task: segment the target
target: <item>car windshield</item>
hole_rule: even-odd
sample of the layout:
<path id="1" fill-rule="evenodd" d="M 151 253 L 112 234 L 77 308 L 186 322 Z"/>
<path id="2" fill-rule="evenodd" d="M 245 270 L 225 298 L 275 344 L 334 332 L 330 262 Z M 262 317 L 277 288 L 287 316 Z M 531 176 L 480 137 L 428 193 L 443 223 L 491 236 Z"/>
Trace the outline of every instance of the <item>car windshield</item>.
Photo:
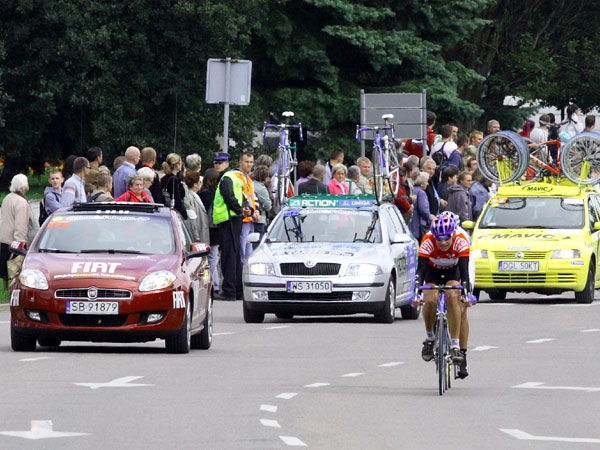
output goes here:
<path id="1" fill-rule="evenodd" d="M 72 215 L 56 216 L 47 225 L 33 250 L 38 252 L 55 253 L 111 253 L 174 254 L 176 248 L 173 230 L 169 218 L 129 215 L 89 214 L 87 215 Z"/>
<path id="2" fill-rule="evenodd" d="M 584 225 L 584 203 L 582 198 L 531 197 L 523 197 L 521 198 L 495 198 L 491 200 L 479 224 L 479 229 L 492 228 L 528 228 L 551 229 L 581 229 Z"/>
<path id="3" fill-rule="evenodd" d="M 380 222 L 378 212 L 365 210 L 320 209 L 314 210 L 306 209 L 292 209 L 284 212 L 273 225 L 267 236 L 267 242 L 322 242 L 351 243 L 360 242 L 377 243 L 381 242 Z"/>

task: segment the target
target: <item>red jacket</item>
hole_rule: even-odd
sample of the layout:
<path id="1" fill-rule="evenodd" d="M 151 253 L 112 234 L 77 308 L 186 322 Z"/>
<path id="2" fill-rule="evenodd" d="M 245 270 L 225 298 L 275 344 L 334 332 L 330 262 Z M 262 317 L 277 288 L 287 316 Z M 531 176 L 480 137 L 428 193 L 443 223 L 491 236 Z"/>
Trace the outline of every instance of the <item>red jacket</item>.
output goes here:
<path id="1" fill-rule="evenodd" d="M 398 188 L 398 192 L 396 198 L 394 198 L 393 203 L 404 213 L 408 212 L 411 206 L 410 201 L 409 203 L 408 196 L 406 190 L 402 184 Z"/>
<path id="2" fill-rule="evenodd" d="M 114 200 L 114 201 L 119 202 L 144 202 L 151 203 L 151 201 L 149 197 L 146 192 L 142 191 L 141 196 L 142 196 L 142 200 L 138 199 L 138 198 L 130 189 L 123 194 Z"/>
<path id="3" fill-rule="evenodd" d="M 404 151 L 406 153 L 409 155 L 415 155 L 420 158 L 423 156 L 422 142 L 414 143 L 412 139 L 410 139 L 405 142 Z M 432 148 L 434 143 L 435 138 L 437 135 L 431 128 L 427 127 L 427 144 L 430 152 Z"/>

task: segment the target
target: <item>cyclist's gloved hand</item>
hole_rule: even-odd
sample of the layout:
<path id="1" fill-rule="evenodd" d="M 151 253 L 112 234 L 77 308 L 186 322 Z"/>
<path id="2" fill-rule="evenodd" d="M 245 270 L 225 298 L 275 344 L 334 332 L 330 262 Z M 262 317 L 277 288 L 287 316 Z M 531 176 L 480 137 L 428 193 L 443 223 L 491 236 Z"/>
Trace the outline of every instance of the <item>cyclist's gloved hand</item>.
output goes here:
<path id="1" fill-rule="evenodd" d="M 463 284 L 463 294 L 461 299 L 464 303 L 468 303 L 469 305 L 473 305 L 477 302 L 477 298 L 473 293 L 471 288 L 470 283 L 466 282 L 464 283 Z"/>

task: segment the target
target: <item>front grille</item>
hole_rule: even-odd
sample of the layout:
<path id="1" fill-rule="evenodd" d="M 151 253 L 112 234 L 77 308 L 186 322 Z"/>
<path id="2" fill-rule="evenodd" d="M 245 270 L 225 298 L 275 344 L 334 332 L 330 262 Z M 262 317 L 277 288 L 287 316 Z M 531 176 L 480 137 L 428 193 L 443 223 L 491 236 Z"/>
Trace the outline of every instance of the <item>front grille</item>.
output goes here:
<path id="1" fill-rule="evenodd" d="M 127 314 L 111 315 L 83 315 L 63 314 L 59 314 L 59 319 L 62 324 L 66 326 L 81 327 L 119 327 L 124 325 L 127 319 Z"/>
<path id="2" fill-rule="evenodd" d="M 281 263 L 280 268 L 282 275 L 295 276 L 334 276 L 338 275 L 341 265 L 336 263 L 317 263 L 314 267 L 310 268 L 306 267 L 303 263 Z"/>
<path id="3" fill-rule="evenodd" d="M 290 293 L 283 291 L 268 291 L 268 297 L 270 301 L 352 301 L 352 291 L 344 291 L 328 293 Z"/>
<path id="4" fill-rule="evenodd" d="M 476 282 L 487 283 L 491 282 L 496 283 L 520 285 L 527 288 L 527 284 L 537 284 L 544 283 L 550 285 L 565 284 L 576 283 L 576 275 L 569 273 L 495 273 L 493 274 L 477 275 Z"/>
<path id="5" fill-rule="evenodd" d="M 506 259 L 529 260 L 541 260 L 545 259 L 548 252 L 544 251 L 524 251 L 520 252 L 516 251 L 497 251 L 493 253 L 496 259 L 500 259 L 502 260 Z M 516 253 L 521 253 L 524 255 L 520 258 L 517 258 Z"/>
<path id="6" fill-rule="evenodd" d="M 127 290 L 113 289 L 98 289 L 98 293 L 96 299 L 118 299 L 122 300 L 131 299 L 132 295 L 131 291 Z M 82 289 L 60 289 L 55 291 L 55 297 L 61 299 L 73 299 L 88 298 L 88 291 L 87 287 Z"/>

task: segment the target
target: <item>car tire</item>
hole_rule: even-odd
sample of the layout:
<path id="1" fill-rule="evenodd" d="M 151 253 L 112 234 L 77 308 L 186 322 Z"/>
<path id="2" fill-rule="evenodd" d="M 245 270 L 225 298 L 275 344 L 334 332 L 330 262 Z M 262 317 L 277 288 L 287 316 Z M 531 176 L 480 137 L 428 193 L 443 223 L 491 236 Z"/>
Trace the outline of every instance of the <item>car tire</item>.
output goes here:
<path id="1" fill-rule="evenodd" d="M 289 320 L 293 319 L 293 316 L 295 315 L 288 313 L 275 313 L 275 316 L 279 319 L 285 320 Z"/>
<path id="2" fill-rule="evenodd" d="M 209 298 L 208 302 L 206 315 L 203 324 L 203 328 L 201 332 L 191 337 L 191 349 L 209 349 L 212 343 L 213 325 L 213 303 L 212 298 Z"/>
<path id="3" fill-rule="evenodd" d="M 62 341 L 59 339 L 55 337 L 49 336 L 39 336 L 37 340 L 38 345 L 48 347 L 58 347 L 60 346 Z"/>
<path id="4" fill-rule="evenodd" d="M 395 291 L 394 280 L 393 276 L 390 276 L 387 287 L 385 301 L 383 307 L 380 312 L 375 314 L 375 318 L 376 322 L 381 323 L 385 323 L 390 324 L 394 322 L 395 318 L 395 312 L 396 308 L 395 301 Z"/>
<path id="5" fill-rule="evenodd" d="M 188 301 L 183 322 L 182 325 L 175 335 L 167 338 L 165 344 L 167 353 L 180 354 L 189 352 L 191 344 L 191 309 L 189 301 Z"/>
<path id="6" fill-rule="evenodd" d="M 415 320 L 419 318 L 420 316 L 421 311 L 422 307 L 420 306 L 414 307 L 410 304 L 407 305 L 403 306 L 400 307 L 400 310 L 402 318 L 402 319 L 407 320 Z"/>
<path id="7" fill-rule="evenodd" d="M 28 352 L 35 351 L 36 347 L 36 343 L 37 339 L 36 336 L 32 336 L 25 334 L 19 333 L 11 324 L 11 347 L 13 351 L 26 351 Z"/>
<path id="8" fill-rule="evenodd" d="M 506 299 L 507 292 L 503 290 L 498 290 L 495 289 L 487 291 L 488 295 L 492 301 L 502 301 Z"/>
<path id="9" fill-rule="evenodd" d="M 244 300 L 243 305 L 243 313 L 244 321 L 247 323 L 263 323 L 264 319 L 264 313 L 259 313 L 251 311 L 248 307 L 246 302 Z"/>
<path id="10" fill-rule="evenodd" d="M 592 303 L 594 299 L 595 293 L 595 270 L 594 266 L 592 262 L 590 262 L 589 267 L 587 280 L 583 291 L 579 292 L 575 292 L 575 298 L 577 303 L 588 304 Z"/>

